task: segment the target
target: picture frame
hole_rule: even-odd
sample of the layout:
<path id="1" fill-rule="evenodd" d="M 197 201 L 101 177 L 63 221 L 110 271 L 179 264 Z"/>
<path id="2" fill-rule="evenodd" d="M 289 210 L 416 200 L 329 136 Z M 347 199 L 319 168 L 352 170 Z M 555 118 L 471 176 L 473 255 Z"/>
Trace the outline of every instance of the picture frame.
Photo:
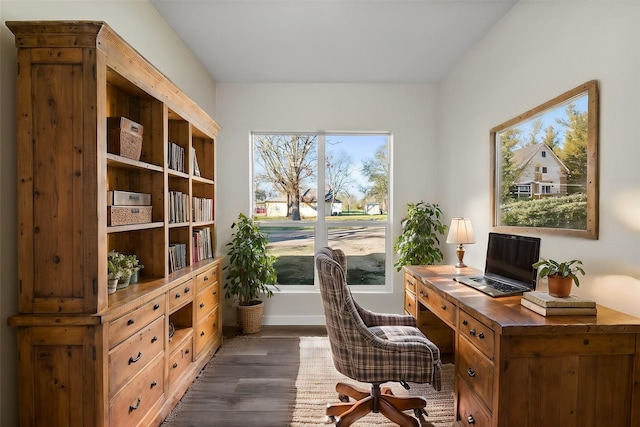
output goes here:
<path id="1" fill-rule="evenodd" d="M 598 239 L 599 205 L 598 170 L 599 98 L 598 81 L 591 80 L 497 126 L 490 130 L 491 210 L 492 230 L 505 233 L 534 232 Z"/>

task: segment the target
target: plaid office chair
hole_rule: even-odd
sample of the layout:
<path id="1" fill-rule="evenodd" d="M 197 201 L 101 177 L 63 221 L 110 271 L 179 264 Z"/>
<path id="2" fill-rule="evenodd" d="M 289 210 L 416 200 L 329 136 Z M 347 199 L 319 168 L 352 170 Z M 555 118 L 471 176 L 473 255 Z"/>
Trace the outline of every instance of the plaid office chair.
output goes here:
<path id="1" fill-rule="evenodd" d="M 327 406 L 326 414 L 333 419 L 338 418 L 337 426 L 348 426 L 370 412 L 379 412 L 400 426 L 419 427 L 418 421 L 402 411 L 413 410 L 417 418 L 422 416 L 427 400 L 418 396 L 408 397 L 394 396 L 388 387 L 380 387 L 383 383 L 395 381 L 408 388 L 407 382 L 430 383 L 436 390 L 440 390 L 440 353 L 438 347 L 426 338 L 417 327 L 415 319 L 410 315 L 382 314 L 374 313 L 359 306 L 354 300 L 346 282 L 346 257 L 341 250 L 324 247 L 317 252 L 315 259 L 320 281 L 320 287 L 334 366 L 339 372 L 356 381 L 372 383 L 371 391 L 362 390 L 345 383 L 337 383 L 336 388 L 343 402 Z M 356 402 L 347 402 L 350 396 Z"/>

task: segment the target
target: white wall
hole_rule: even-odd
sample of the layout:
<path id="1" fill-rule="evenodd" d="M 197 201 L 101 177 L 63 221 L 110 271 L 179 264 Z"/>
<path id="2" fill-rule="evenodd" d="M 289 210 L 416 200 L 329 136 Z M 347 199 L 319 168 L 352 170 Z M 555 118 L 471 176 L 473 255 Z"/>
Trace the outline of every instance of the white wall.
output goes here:
<path id="1" fill-rule="evenodd" d="M 16 198 L 16 136 L 15 93 L 16 54 L 13 35 L 3 23 L 8 20 L 94 20 L 105 21 L 137 50 L 206 110 L 211 116 L 215 118 L 215 84 L 202 65 L 185 46 L 147 0 L 137 1 L 93 1 L 89 0 L 75 1 L 11 1 L 1 0 L 0 5 L 1 21 L 0 34 L 0 209 L 0 426 L 17 426 L 16 330 L 7 326 L 7 318 L 17 312 L 17 286 L 16 231 L 17 227 Z"/>
<path id="2" fill-rule="evenodd" d="M 598 79 L 600 86 L 600 239 L 596 240 L 542 235 L 542 257 L 579 258 L 585 262 L 587 273 L 576 293 L 596 299 L 599 303 L 640 316 L 640 145 L 637 126 L 640 115 L 640 3 L 623 1 L 529 1 L 521 0 L 509 13 L 465 58 L 440 85 L 438 155 L 442 165 L 458 163 L 458 173 L 444 169 L 439 170 L 445 177 L 442 198 L 446 212 L 472 218 L 478 241 L 476 245 L 468 245 L 465 260 L 470 265 L 482 268 L 490 223 L 489 208 L 489 129 L 589 80 Z"/>
<path id="3" fill-rule="evenodd" d="M 436 193 L 438 186 L 436 170 L 438 162 L 433 153 L 433 148 L 436 144 L 436 85 L 280 84 L 217 84 L 218 121 L 221 127 L 218 149 L 217 201 L 216 214 L 219 251 L 223 251 L 231 233 L 230 225 L 237 218 L 239 211 L 249 215 L 250 193 L 250 174 L 249 167 L 251 131 L 389 131 L 393 133 L 393 148 L 394 180 L 392 186 L 392 203 L 396 217 L 392 219 L 392 240 L 398 235 L 400 219 L 406 214 L 406 203 L 422 200 L 437 203 Z M 265 306 L 265 324 L 324 324 L 319 292 L 293 293 L 279 292 Z M 360 295 L 358 301 L 372 310 L 401 312 L 403 307 L 401 274 L 391 270 L 395 277 L 393 294 Z M 229 304 L 224 306 L 224 323 L 233 322 L 235 311 Z"/>

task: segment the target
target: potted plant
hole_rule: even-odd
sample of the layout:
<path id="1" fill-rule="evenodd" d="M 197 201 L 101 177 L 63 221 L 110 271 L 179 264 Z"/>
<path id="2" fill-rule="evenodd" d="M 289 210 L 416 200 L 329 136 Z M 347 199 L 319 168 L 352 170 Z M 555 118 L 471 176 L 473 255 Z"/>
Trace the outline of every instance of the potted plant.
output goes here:
<path id="1" fill-rule="evenodd" d="M 115 293 L 117 289 L 118 282 L 123 279 L 128 272 L 126 267 L 124 263 L 124 257 L 125 256 L 114 250 L 113 250 L 108 253 L 108 286 L 107 290 L 109 294 Z"/>
<path id="2" fill-rule="evenodd" d="M 229 264 L 223 268 L 228 271 L 224 286 L 226 298 L 234 298 L 238 304 L 237 309 L 238 324 L 244 333 L 255 333 L 261 330 L 264 302 L 258 299 L 262 293 L 268 298 L 273 296 L 272 287 L 277 288 L 277 277 L 274 265 L 275 257 L 268 254 L 267 249 L 268 239 L 259 229 L 256 223 L 244 214 L 240 213 L 237 221 L 232 224 L 231 228 L 236 230 L 232 235 L 231 241 L 227 243 Z"/>
<path id="3" fill-rule="evenodd" d="M 402 231 L 395 244 L 394 249 L 399 255 L 399 260 L 393 265 L 400 271 L 404 265 L 421 265 L 432 264 L 442 261 L 443 254 L 439 247 L 439 236 L 442 236 L 447 230 L 447 226 L 443 224 L 440 220 L 442 213 L 437 204 L 431 204 L 421 201 L 418 203 L 409 203 L 407 215 L 401 222 Z"/>
<path id="4" fill-rule="evenodd" d="M 134 284 L 138 282 L 138 277 L 139 271 L 145 267 L 140 262 L 136 255 L 132 254 L 133 255 L 125 255 L 125 262 L 130 270 L 131 272 L 129 284 Z"/>
<path id="5" fill-rule="evenodd" d="M 540 278 L 548 277 L 549 295 L 562 298 L 570 296 L 572 283 L 575 283 L 576 287 L 580 285 L 577 273 L 585 274 L 584 269 L 580 266 L 583 265 L 582 260 L 573 260 L 560 262 L 550 259 L 543 259 L 533 264 L 533 267 L 539 269 L 538 274 Z"/>

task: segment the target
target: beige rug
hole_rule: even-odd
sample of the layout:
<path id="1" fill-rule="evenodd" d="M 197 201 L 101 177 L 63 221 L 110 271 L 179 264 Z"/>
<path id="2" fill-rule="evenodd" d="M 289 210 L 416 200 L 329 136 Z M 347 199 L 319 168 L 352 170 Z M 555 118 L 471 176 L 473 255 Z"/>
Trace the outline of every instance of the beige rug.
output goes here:
<path id="1" fill-rule="evenodd" d="M 327 403 L 339 402 L 335 388 L 335 384 L 340 381 L 358 385 L 366 389 L 371 387 L 367 384 L 359 383 L 349 379 L 336 371 L 333 365 L 328 338 L 324 337 L 301 337 L 300 342 L 300 364 L 296 382 L 296 399 L 291 426 L 294 427 L 326 425 L 325 407 Z M 442 391 L 436 392 L 429 384 L 412 384 L 409 392 L 397 383 L 390 383 L 395 395 L 420 395 L 427 399 L 427 421 L 435 427 L 449 427 L 453 424 L 454 391 L 453 393 L 454 368 L 453 364 L 445 364 L 443 368 L 442 383 Z M 382 415 L 372 413 L 358 420 L 353 426 L 396 426 Z"/>

